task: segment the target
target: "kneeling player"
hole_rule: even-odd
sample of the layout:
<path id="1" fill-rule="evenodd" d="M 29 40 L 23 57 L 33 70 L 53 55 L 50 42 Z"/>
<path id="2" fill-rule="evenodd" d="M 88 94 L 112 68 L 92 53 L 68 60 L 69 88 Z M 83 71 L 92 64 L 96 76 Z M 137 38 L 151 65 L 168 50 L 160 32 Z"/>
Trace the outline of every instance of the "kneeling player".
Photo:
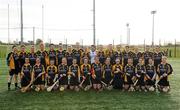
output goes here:
<path id="1" fill-rule="evenodd" d="M 136 89 L 137 90 L 142 91 L 140 90 L 146 91 L 145 86 L 144 78 L 145 76 L 146 71 L 145 70 L 145 66 L 143 61 L 141 57 L 139 60 L 139 62 L 136 67 L 135 71 L 137 80 L 135 81 L 134 85 Z"/>
<path id="2" fill-rule="evenodd" d="M 36 58 L 36 63 L 33 68 L 32 76 L 31 80 L 31 84 L 34 84 L 35 86 L 35 91 L 37 91 L 37 92 L 41 90 L 44 90 L 45 88 L 44 83 L 45 85 L 45 71 L 44 67 L 40 62 L 40 58 Z"/>
<path id="3" fill-rule="evenodd" d="M 69 67 L 68 77 L 70 77 L 70 89 L 72 90 L 79 91 L 79 87 L 78 87 L 80 80 L 80 69 L 77 63 L 77 59 L 75 58 L 74 57 L 72 62 L 74 63 Z"/>
<path id="4" fill-rule="evenodd" d="M 58 77 L 57 70 L 57 68 L 54 63 L 54 60 L 50 60 L 50 64 L 47 68 L 47 86 L 52 86 L 55 82 Z M 53 87 L 53 90 L 56 90 L 58 86 L 57 85 Z"/>
<path id="5" fill-rule="evenodd" d="M 83 88 L 84 88 L 85 91 L 89 90 L 92 86 L 91 81 L 91 66 L 92 65 L 88 64 L 88 58 L 86 57 L 84 57 L 84 62 L 81 66 L 81 75 L 83 80 L 81 82 L 79 86 Z"/>
<path id="6" fill-rule="evenodd" d="M 31 78 L 31 76 L 32 68 L 29 62 L 29 58 L 25 58 L 25 63 L 22 67 L 21 74 L 20 73 L 21 79 L 21 92 L 25 92 L 31 89 L 29 88 L 31 87 L 25 88 L 30 84 Z M 28 90 L 25 90 L 26 89 Z"/>
<path id="7" fill-rule="evenodd" d="M 157 69 L 157 73 L 159 77 L 158 86 L 158 90 L 162 92 L 168 92 L 170 89 L 169 80 L 168 82 L 168 77 L 171 73 L 172 75 L 173 70 L 170 64 L 167 63 L 167 58 L 168 57 L 164 56 L 163 55 L 161 64 L 159 64 Z"/>
<path id="8" fill-rule="evenodd" d="M 101 86 L 102 72 L 102 66 L 99 61 L 99 57 L 96 56 L 95 59 L 95 61 L 92 65 L 92 76 L 93 88 L 98 91 L 101 90 Z"/>
<path id="9" fill-rule="evenodd" d="M 63 59 L 62 57 L 62 62 L 58 67 L 58 74 L 60 79 L 59 82 L 60 87 L 60 91 L 64 91 L 64 89 L 67 89 L 68 85 L 68 79 L 67 75 L 68 69 L 67 63 L 67 59 L 64 57 Z"/>
<path id="10" fill-rule="evenodd" d="M 106 83 L 108 91 L 109 90 L 113 89 L 112 88 L 111 83 L 112 85 L 113 80 L 112 67 L 112 65 L 110 63 L 110 58 L 107 58 L 105 62 L 105 65 L 103 67 L 103 79 L 104 83 Z"/>
<path id="11" fill-rule="evenodd" d="M 121 64 L 120 66 L 120 61 L 118 58 L 115 60 L 116 64 L 114 65 L 113 66 L 113 77 L 114 75 L 113 82 L 113 88 L 116 89 L 123 89 L 123 68 Z"/>
<path id="12" fill-rule="evenodd" d="M 128 60 L 128 64 L 125 66 L 124 71 L 125 76 L 124 77 L 124 89 L 130 91 L 134 91 L 133 83 L 133 79 L 135 74 L 135 69 L 133 65 L 133 61 L 130 57 Z"/>
<path id="13" fill-rule="evenodd" d="M 154 66 L 152 58 L 151 57 L 148 61 L 148 65 L 146 65 L 146 72 L 145 76 L 146 80 L 145 81 L 145 85 L 146 89 L 150 91 L 154 91 L 155 90 L 155 86 L 156 72 L 155 66 Z"/>

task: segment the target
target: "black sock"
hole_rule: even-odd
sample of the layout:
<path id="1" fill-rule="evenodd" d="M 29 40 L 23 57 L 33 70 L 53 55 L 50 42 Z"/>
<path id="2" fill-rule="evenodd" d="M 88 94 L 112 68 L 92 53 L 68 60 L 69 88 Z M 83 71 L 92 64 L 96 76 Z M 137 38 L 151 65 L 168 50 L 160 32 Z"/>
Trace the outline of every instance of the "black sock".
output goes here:
<path id="1" fill-rule="evenodd" d="M 8 88 L 10 88 L 11 83 L 9 81 L 8 84 Z"/>
<path id="2" fill-rule="evenodd" d="M 17 83 L 15 83 L 15 87 L 17 87 Z"/>

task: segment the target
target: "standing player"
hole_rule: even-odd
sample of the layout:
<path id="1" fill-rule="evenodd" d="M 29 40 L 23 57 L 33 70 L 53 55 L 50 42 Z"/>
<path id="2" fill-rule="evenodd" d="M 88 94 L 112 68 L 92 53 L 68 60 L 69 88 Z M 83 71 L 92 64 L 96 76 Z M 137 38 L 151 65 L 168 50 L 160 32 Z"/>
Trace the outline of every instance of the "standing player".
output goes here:
<path id="1" fill-rule="evenodd" d="M 121 64 L 120 65 L 120 60 L 118 59 L 116 59 L 116 63 L 117 64 L 113 65 L 113 77 L 114 75 L 113 82 L 113 88 L 116 89 L 123 89 L 123 68 Z"/>
<path id="2" fill-rule="evenodd" d="M 25 63 L 22 67 L 20 77 L 21 75 L 21 92 L 27 92 L 25 90 L 26 86 L 28 86 L 31 80 L 32 71 L 32 67 L 29 62 L 29 58 L 27 56 L 25 59 Z M 27 90 L 30 90 L 30 88 L 27 88 Z"/>
<path id="3" fill-rule="evenodd" d="M 35 86 L 35 91 L 39 92 L 41 89 L 43 91 L 45 88 L 45 71 L 44 67 L 41 63 L 40 58 L 36 58 L 36 64 L 34 65 L 32 73 L 31 84 L 33 83 Z"/>
<path id="4" fill-rule="evenodd" d="M 129 46 L 126 46 L 125 49 L 122 54 L 123 54 L 123 66 L 125 67 L 126 66 L 128 62 L 128 58 L 130 58 L 130 53 Z"/>
<path id="5" fill-rule="evenodd" d="M 72 90 L 79 91 L 79 87 L 78 86 L 80 82 L 80 69 L 77 63 L 77 59 L 75 58 L 73 58 L 73 63 L 69 68 L 68 77 L 70 77 L 70 89 Z"/>
<path id="6" fill-rule="evenodd" d="M 146 72 L 146 70 L 142 57 L 141 59 L 140 57 L 139 62 L 136 67 L 135 71 L 137 80 L 136 81 L 138 82 L 134 82 L 137 84 L 134 84 L 134 85 L 136 89 L 137 90 L 142 91 L 140 90 L 146 91 L 145 86 L 145 81 L 144 80 Z"/>
<path id="7" fill-rule="evenodd" d="M 58 72 L 59 78 L 61 77 L 60 81 L 59 79 L 60 90 L 60 91 L 64 91 L 62 90 L 67 89 L 68 85 L 68 79 L 67 75 L 68 71 L 67 59 L 64 57 L 63 59 L 62 57 L 62 62 L 58 67 Z"/>
<path id="8" fill-rule="evenodd" d="M 92 76 L 93 88 L 98 91 L 102 90 L 101 89 L 101 85 L 102 75 L 102 66 L 99 61 L 99 57 L 96 56 L 95 59 L 95 61 L 92 65 Z"/>
<path id="9" fill-rule="evenodd" d="M 82 54 L 82 51 L 80 50 L 80 46 L 78 41 L 76 44 L 76 47 L 73 51 L 73 55 L 77 60 L 77 64 L 80 66 Z"/>
<path id="10" fill-rule="evenodd" d="M 56 51 L 54 49 L 54 44 L 51 44 L 49 45 L 50 49 L 48 53 L 49 58 L 47 59 L 49 60 L 48 63 L 49 64 L 51 60 L 53 60 L 55 65 L 56 63 Z"/>
<path id="11" fill-rule="evenodd" d="M 125 66 L 124 71 L 125 76 L 124 77 L 124 89 L 130 91 L 134 91 L 133 83 L 133 79 L 135 75 L 135 67 L 133 65 L 133 59 L 129 58 L 128 60 L 128 64 Z"/>
<path id="12" fill-rule="evenodd" d="M 25 59 L 27 55 L 26 50 L 26 49 L 25 45 L 21 45 L 21 50 L 19 54 L 20 68 L 21 69 L 25 62 Z"/>
<path id="13" fill-rule="evenodd" d="M 161 59 L 163 55 L 163 52 L 160 52 L 160 47 L 156 47 L 156 51 L 154 53 L 154 66 L 156 67 L 156 71 L 158 66 L 160 63 L 161 65 Z"/>
<path id="14" fill-rule="evenodd" d="M 63 50 L 63 45 L 61 44 L 59 44 L 59 50 L 57 50 L 56 54 L 57 52 L 56 56 L 57 54 L 57 57 L 56 60 L 57 58 L 56 65 L 60 65 L 62 62 L 62 58 L 65 57 L 65 50 Z"/>
<path id="15" fill-rule="evenodd" d="M 72 50 L 72 46 L 68 46 L 68 49 L 66 53 L 67 65 L 70 66 L 72 65 L 73 55 Z"/>
<path id="16" fill-rule="evenodd" d="M 31 46 L 30 53 L 28 53 L 29 61 L 31 66 L 33 67 L 35 65 L 37 56 L 35 52 L 35 50 L 34 46 Z"/>
<path id="17" fill-rule="evenodd" d="M 146 65 L 146 71 L 145 78 L 146 76 L 145 85 L 146 89 L 150 91 L 154 91 L 155 90 L 155 86 L 156 74 L 156 69 L 153 63 L 153 62 L 152 58 L 149 58 L 149 63 L 150 64 Z"/>
<path id="18" fill-rule="evenodd" d="M 166 92 L 170 91 L 170 85 L 168 79 L 168 77 L 171 73 L 172 75 L 173 70 L 170 64 L 167 63 L 167 58 L 168 57 L 164 56 L 163 55 L 161 64 L 158 65 L 157 72 L 159 79 L 158 86 L 158 90 L 162 92 Z"/>
<path id="19" fill-rule="evenodd" d="M 95 57 L 97 56 L 96 50 L 96 46 L 95 45 L 91 45 L 90 56 L 90 62 L 92 65 L 95 61 Z"/>
<path id="20" fill-rule="evenodd" d="M 103 65 L 105 62 L 105 58 L 106 60 L 105 54 L 103 50 L 103 46 L 101 45 L 100 44 L 98 54 L 97 55 L 99 58 L 100 63 Z"/>
<path id="21" fill-rule="evenodd" d="M 13 76 L 14 76 L 15 88 L 16 90 L 18 87 L 18 81 L 17 80 L 18 74 L 20 71 L 20 65 L 18 53 L 17 54 L 18 51 L 16 46 L 12 46 L 12 52 L 9 53 L 6 60 L 7 60 L 7 64 L 9 68 L 9 72 L 8 85 L 8 90 L 10 90 L 10 87 Z"/>
<path id="22" fill-rule="evenodd" d="M 116 61 L 114 54 L 114 52 L 112 44 L 109 44 L 108 46 L 108 50 L 106 52 L 106 57 L 109 57 L 112 65 L 116 64 L 115 63 L 115 59 Z"/>
<path id="23" fill-rule="evenodd" d="M 148 62 L 149 58 L 153 58 L 153 54 L 154 53 L 150 52 L 150 48 L 148 47 L 147 46 L 146 50 L 143 55 L 144 57 L 144 64 L 147 65 L 148 65 Z"/>
<path id="24" fill-rule="evenodd" d="M 133 65 L 135 68 L 139 61 L 139 58 L 143 57 L 142 56 L 141 52 L 138 51 L 138 48 L 136 48 L 134 49 L 133 58 Z"/>
<path id="25" fill-rule="evenodd" d="M 40 46 L 40 51 L 39 49 L 36 53 L 37 57 L 39 57 L 41 62 L 40 63 L 46 68 L 48 64 L 48 56 L 47 51 L 43 48 L 45 48 L 43 42 L 41 42 L 39 46 Z"/>

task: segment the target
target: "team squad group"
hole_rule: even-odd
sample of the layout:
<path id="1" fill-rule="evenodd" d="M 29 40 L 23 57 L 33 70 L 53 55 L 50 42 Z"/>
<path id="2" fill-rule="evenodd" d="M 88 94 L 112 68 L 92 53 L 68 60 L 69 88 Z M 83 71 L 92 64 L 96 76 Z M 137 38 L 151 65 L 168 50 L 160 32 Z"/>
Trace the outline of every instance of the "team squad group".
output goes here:
<path id="1" fill-rule="evenodd" d="M 26 92 L 34 90 L 38 92 L 46 90 L 48 91 L 64 91 L 67 89 L 78 91 L 82 90 L 87 91 L 91 89 L 98 91 L 117 89 L 124 91 L 145 91 L 143 92 L 151 91 L 170 92 L 170 86 L 168 78 L 173 72 L 172 66 L 167 62 L 167 54 L 162 51 L 160 47 L 156 47 L 153 51 L 148 48 L 143 52 L 139 52 L 138 48 L 130 48 L 128 45 L 124 48 L 117 46 L 115 51 L 110 43 L 105 49 L 101 44 L 97 50 L 95 45 L 91 45 L 90 49 L 85 48 L 85 49 L 80 48 L 79 43 L 76 43 L 75 47 L 69 46 L 64 51 L 62 43 L 58 46 L 58 50 L 55 50 L 55 45 L 50 43 L 48 51 L 46 50 L 44 45 L 42 41 L 39 45 L 39 50 L 35 51 L 35 47 L 32 45 L 29 52 L 26 51 L 26 45 L 21 45 L 19 50 L 17 46 L 12 46 L 12 52 L 9 53 L 7 57 L 7 64 L 9 68 L 8 89 L 9 91 L 13 78 L 14 80 L 15 89 L 20 89 L 21 92 Z M 17 85 L 20 80 L 20 86 Z"/>

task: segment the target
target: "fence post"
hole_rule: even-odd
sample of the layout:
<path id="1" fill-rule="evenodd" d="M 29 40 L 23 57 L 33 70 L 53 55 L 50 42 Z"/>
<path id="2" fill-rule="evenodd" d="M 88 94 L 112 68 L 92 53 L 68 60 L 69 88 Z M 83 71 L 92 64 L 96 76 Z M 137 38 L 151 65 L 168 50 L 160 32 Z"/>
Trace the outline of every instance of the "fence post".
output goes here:
<path id="1" fill-rule="evenodd" d="M 174 52 L 174 56 L 176 59 L 176 40 L 175 38 L 175 43 Z"/>

